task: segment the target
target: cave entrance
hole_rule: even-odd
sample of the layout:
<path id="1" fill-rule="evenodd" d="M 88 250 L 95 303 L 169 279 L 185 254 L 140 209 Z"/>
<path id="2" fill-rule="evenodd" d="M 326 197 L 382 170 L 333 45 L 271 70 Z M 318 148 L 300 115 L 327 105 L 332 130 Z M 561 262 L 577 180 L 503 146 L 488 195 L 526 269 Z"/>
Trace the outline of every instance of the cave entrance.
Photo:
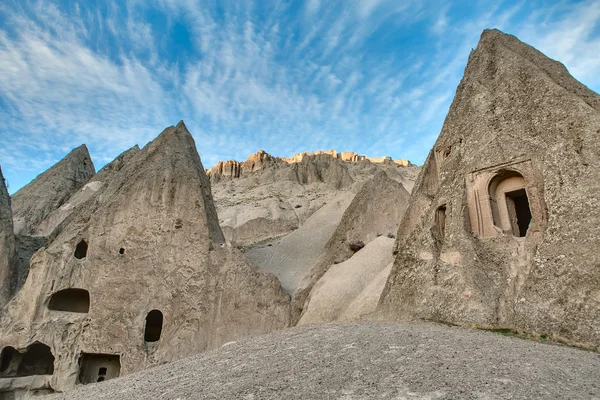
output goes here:
<path id="1" fill-rule="evenodd" d="M 144 334 L 144 342 L 156 342 L 160 339 L 162 331 L 163 321 L 163 315 L 161 311 L 157 310 L 153 310 L 148 313 L 146 318 L 146 322 Z"/>
<path id="2" fill-rule="evenodd" d="M 120 356 L 118 355 L 83 353 L 80 359 L 80 371 L 78 381 L 78 383 L 85 384 L 100 382 L 118 377 L 120 374 Z"/>
<path id="3" fill-rule="evenodd" d="M 35 342 L 28 347 L 24 353 L 21 353 L 14 348 L 9 346 L 3 349 L 0 355 L 0 377 L 19 377 L 37 375 L 52 375 L 54 372 L 54 358 L 49 346 L 39 342 Z"/>
<path id="4" fill-rule="evenodd" d="M 88 246 L 87 242 L 85 240 L 81 240 L 77 245 L 75 250 L 74 253 L 74 257 L 78 259 L 81 259 L 86 258 L 87 254 Z"/>
<path id="5" fill-rule="evenodd" d="M 88 291 L 84 289 L 74 288 L 69 288 L 57 292 L 52 295 L 48 304 L 48 308 L 51 310 L 78 313 L 88 313 L 90 306 L 90 296 Z"/>
<path id="6" fill-rule="evenodd" d="M 506 193 L 506 199 L 507 209 L 513 233 L 514 236 L 525 237 L 532 218 L 529 202 L 525 189 L 522 189 Z"/>
<path id="7" fill-rule="evenodd" d="M 435 214 L 435 225 L 438 242 L 443 242 L 445 237 L 446 225 L 446 212 L 447 208 L 445 204 L 438 207 Z"/>

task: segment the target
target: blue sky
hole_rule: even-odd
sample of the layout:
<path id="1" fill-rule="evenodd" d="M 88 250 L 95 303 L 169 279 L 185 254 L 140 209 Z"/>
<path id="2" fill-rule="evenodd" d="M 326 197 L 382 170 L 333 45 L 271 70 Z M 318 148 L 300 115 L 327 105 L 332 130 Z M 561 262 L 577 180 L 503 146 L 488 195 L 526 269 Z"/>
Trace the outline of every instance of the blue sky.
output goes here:
<path id="1" fill-rule="evenodd" d="M 514 35 L 565 64 L 571 73 L 594 91 L 600 92 L 600 0 L 581 1 L 455 2 L 440 3 L 423 0 L 299 1 L 287 0 L 99 0 L 95 1 L 4 0 L 0 1 L 0 163 L 12 193 L 82 143 L 86 143 L 98 169 L 135 143 L 143 146 L 165 128 L 183 119 L 193 134 L 205 168 L 222 159 L 243 159 L 260 149 L 279 156 L 320 149 L 334 149 L 376 156 L 387 155 L 421 164 L 438 135 L 471 49 L 475 48 L 483 28 L 497 28 Z"/>

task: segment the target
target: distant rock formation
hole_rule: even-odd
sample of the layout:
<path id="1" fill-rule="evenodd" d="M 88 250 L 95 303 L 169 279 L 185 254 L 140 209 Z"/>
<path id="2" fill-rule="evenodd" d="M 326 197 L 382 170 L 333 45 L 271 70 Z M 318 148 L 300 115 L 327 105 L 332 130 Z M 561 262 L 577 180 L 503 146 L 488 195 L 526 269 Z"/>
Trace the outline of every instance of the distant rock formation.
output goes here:
<path id="1" fill-rule="evenodd" d="M 282 158 L 282 160 L 288 163 L 294 163 L 301 162 L 304 158 L 304 157 L 316 155 L 325 154 L 337 159 L 348 162 L 357 162 L 367 160 L 374 163 L 394 162 L 405 167 L 411 163 L 407 160 L 402 159 L 396 160 L 392 160 L 392 158 L 388 156 L 376 157 L 369 157 L 353 152 L 337 152 L 336 150 L 318 151 L 313 152 L 304 152 L 297 154 L 290 158 Z"/>
<path id="2" fill-rule="evenodd" d="M 112 378 L 218 346 L 232 340 L 283 328 L 289 325 L 289 298 L 275 277 L 250 266 L 239 251 L 226 244 L 218 222 L 209 182 L 192 138 L 182 121 L 175 127 L 168 128 L 141 150 L 134 148 L 117 158 L 68 200 L 69 210 L 58 217 L 47 245 L 32 256 L 29 274 L 23 287 L 3 310 L 0 319 L 0 343 L 2 363 L 6 368 L 0 371 L 0 380 L 11 387 L 63 391 L 79 383 L 88 383 Z M 26 377 L 21 371 L 26 358 L 28 363 Z"/>
<path id="3" fill-rule="evenodd" d="M 82 145 L 74 150 L 52 167 L 38 176 L 30 183 L 15 193 L 12 197 L 12 206 L 15 234 L 31 235 L 35 233 L 39 223 L 45 219 L 50 213 L 60 207 L 71 195 L 82 187 L 96 172 L 86 146 Z"/>
<path id="4" fill-rule="evenodd" d="M 213 167 L 206 171 L 213 184 L 224 178 L 239 178 L 267 168 L 285 168 L 289 164 L 302 163 L 305 159 L 312 160 L 324 160 L 330 157 L 342 161 L 354 163 L 367 160 L 373 163 L 394 163 L 398 165 L 405 166 L 411 165 L 409 161 L 404 159 L 394 160 L 390 157 L 386 156 L 380 157 L 369 157 L 352 152 L 338 152 L 335 150 L 308 152 L 304 152 L 297 154 L 290 158 L 285 158 L 274 157 L 262 150 L 248 157 L 245 162 L 241 162 L 233 160 L 224 161 L 220 161 Z M 317 157 L 324 155 L 328 157 Z M 309 160 L 306 164 L 310 164 Z"/>
<path id="5" fill-rule="evenodd" d="M 447 322 L 510 328 L 600 345 L 600 208 L 597 203 L 600 190 L 600 97 L 575 80 L 562 65 L 515 38 L 495 30 L 486 30 L 471 55 L 442 130 L 420 173 L 408 208 L 398 231 L 397 257 L 381 301 L 380 310 L 388 317 L 414 316 Z"/>
<path id="6" fill-rule="evenodd" d="M 212 170 L 211 181 L 221 226 L 226 239 L 242 246 L 248 246 L 286 234 L 298 228 L 315 212 L 337 196 L 341 192 L 347 192 L 347 196 L 354 196 L 361 184 L 372 178 L 378 171 L 385 170 L 391 179 L 402 183 L 407 189 L 411 190 L 419 168 L 413 165 L 401 166 L 393 162 L 372 163 L 368 160 L 353 162 L 346 162 L 329 154 L 304 155 L 300 161 L 288 163 L 260 151 L 241 164 L 225 163 Z M 223 172 L 225 164 L 236 167 L 228 170 L 239 171 L 232 174 Z M 244 173 L 240 171 L 250 171 L 254 165 L 253 172 Z M 252 160 L 263 160 L 253 164 Z M 233 175 L 239 178 L 230 179 Z"/>
<path id="7" fill-rule="evenodd" d="M 264 169 L 270 166 L 282 165 L 282 160 L 274 157 L 260 149 L 258 152 L 249 156 L 245 162 L 239 162 L 234 160 L 220 161 L 213 167 L 206 172 L 214 184 L 224 178 L 240 178 L 242 175 L 247 176 L 247 175 Z"/>

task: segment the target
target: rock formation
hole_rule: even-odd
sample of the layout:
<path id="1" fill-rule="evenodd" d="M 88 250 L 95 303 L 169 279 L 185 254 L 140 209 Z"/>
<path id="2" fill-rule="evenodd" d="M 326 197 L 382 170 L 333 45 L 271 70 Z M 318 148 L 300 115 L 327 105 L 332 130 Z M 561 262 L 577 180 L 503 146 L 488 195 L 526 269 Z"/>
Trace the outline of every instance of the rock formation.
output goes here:
<path id="1" fill-rule="evenodd" d="M 48 170 L 38 176 L 30 183 L 15 193 L 12 197 L 12 208 L 15 234 L 30 235 L 34 234 L 39 223 L 43 220 L 53 211 L 60 207 L 72 194 L 83 186 L 96 172 L 86 146 L 83 145 L 75 149 L 64 158 Z"/>
<path id="2" fill-rule="evenodd" d="M 15 252 L 15 241 L 13 231 L 13 225 L 11 207 L 11 200 L 7 190 L 6 184 L 0 167 L 0 307 L 4 306 L 8 300 L 10 295 L 10 283 L 12 272 L 12 265 Z"/>
<path id="3" fill-rule="evenodd" d="M 353 197 L 361 185 L 375 175 L 378 171 L 383 170 L 393 179 L 401 183 L 411 190 L 419 168 L 411 165 L 401 166 L 395 163 L 372 163 L 367 160 L 347 162 L 336 156 L 342 153 L 304 154 L 300 161 L 287 163 L 262 151 L 250 156 L 243 164 L 233 161 L 218 164 L 209 172 L 214 193 L 221 226 L 226 239 L 240 245 L 249 246 L 290 233 L 305 223 L 312 214 L 334 199 L 342 192 Z"/>
<path id="4" fill-rule="evenodd" d="M 87 383 L 108 379 L 214 347 L 238 338 L 284 328 L 289 324 L 289 298 L 275 277 L 248 265 L 239 251 L 226 244 L 219 225 L 209 183 L 191 136 L 182 121 L 177 127 L 169 127 L 156 139 L 140 150 L 135 148 L 124 154 L 100 172 L 91 187 L 84 187 L 69 200 L 71 209 L 53 230 L 47 246 L 32 256 L 29 275 L 23 287 L 4 309 L 0 320 L 0 340 L 1 356 L 0 387 L 66 391 L 77 383 Z"/>
<path id="5" fill-rule="evenodd" d="M 515 38 L 495 30 L 486 30 L 471 55 L 440 135 L 423 166 L 398 232 L 396 260 L 380 304 L 382 315 L 398 317 L 412 316 L 455 323 L 508 327 L 536 333 L 562 336 L 572 341 L 600 343 L 600 231 L 600 209 L 597 204 L 600 182 L 600 97 L 575 80 L 562 65 Z"/>
<path id="6" fill-rule="evenodd" d="M 95 196 L 99 190 L 103 189 L 110 181 L 113 175 L 119 172 L 123 166 L 131 160 L 140 150 L 137 145 L 120 155 L 114 160 L 104 167 L 95 175 L 79 190 L 66 200 L 61 206 L 49 213 L 49 215 L 39 223 L 34 233 L 35 236 L 47 236 L 51 234 L 57 226 L 69 216 L 79 206 Z"/>
<path id="7" fill-rule="evenodd" d="M 420 318 L 458 324 L 504 328 L 560 338 L 600 348 L 600 207 L 600 97 L 572 78 L 564 67 L 511 36 L 488 29 L 472 53 L 441 132 L 422 169 L 390 157 L 371 158 L 350 152 L 319 151 L 282 159 L 260 151 L 243 162 L 221 162 L 206 173 L 191 136 L 183 122 L 167 129 L 142 149 L 132 147 L 96 174 L 85 147 L 79 148 L 15 195 L 13 206 L 3 181 L 0 185 L 0 303 L 7 303 L 0 311 L 0 392 L 12 391 L 17 398 L 29 389 L 44 393 L 120 376 L 246 337 L 295 325 L 370 318 Z"/>
<path id="8" fill-rule="evenodd" d="M 298 313 L 303 312 L 301 323 L 331 322 L 340 319 L 357 319 L 365 313 L 374 311 L 378 296 L 371 294 L 367 296 L 373 300 L 371 305 L 364 305 L 361 311 L 348 310 L 349 304 L 356 298 L 385 270 L 392 261 L 392 250 L 395 232 L 408 204 L 410 195 L 401 184 L 389 178 L 384 170 L 377 173 L 372 179 L 366 182 L 346 209 L 335 231 L 329 239 L 321 254 L 304 277 L 303 282 L 298 285 L 293 301 L 300 310 L 293 310 Z M 357 251 L 352 249 L 352 243 L 359 243 L 367 246 Z M 371 287 L 381 293 L 383 285 Z M 371 244 L 377 238 L 377 243 Z M 368 295 L 364 292 L 362 298 Z"/>
<path id="9" fill-rule="evenodd" d="M 213 167 L 207 171 L 212 183 L 216 183 L 225 178 L 239 178 L 270 167 L 275 167 L 284 163 L 281 159 L 274 157 L 262 150 L 259 150 L 258 152 L 249 156 L 245 162 L 241 162 L 233 160 L 224 161 L 220 161 Z"/>
<path id="10" fill-rule="evenodd" d="M 376 157 L 369 157 L 352 152 L 338 152 L 335 150 L 308 152 L 304 152 L 297 154 L 289 158 L 284 158 L 274 157 L 263 150 L 259 150 L 256 154 L 250 155 L 246 161 L 242 162 L 234 160 L 220 161 L 213 167 L 206 171 L 212 183 L 216 183 L 224 179 L 246 177 L 255 172 L 270 168 L 272 169 L 285 168 L 289 164 L 301 163 L 306 159 L 310 160 L 305 163 L 310 165 L 315 160 L 326 160 L 330 157 L 337 160 L 354 163 L 367 160 L 373 163 L 391 163 L 405 167 L 411 165 L 409 161 L 404 159 L 392 160 L 390 156 Z M 329 157 L 314 157 L 323 155 Z M 296 168 L 292 164 L 292 168 Z"/>
<path id="11" fill-rule="evenodd" d="M 349 191 L 340 193 L 312 214 L 299 228 L 280 238 L 249 247 L 246 251 L 249 260 L 262 269 L 276 275 L 281 282 L 283 288 L 292 295 L 297 291 L 310 272 L 311 266 L 316 262 L 338 226 L 346 209 L 352 201 L 355 194 Z"/>

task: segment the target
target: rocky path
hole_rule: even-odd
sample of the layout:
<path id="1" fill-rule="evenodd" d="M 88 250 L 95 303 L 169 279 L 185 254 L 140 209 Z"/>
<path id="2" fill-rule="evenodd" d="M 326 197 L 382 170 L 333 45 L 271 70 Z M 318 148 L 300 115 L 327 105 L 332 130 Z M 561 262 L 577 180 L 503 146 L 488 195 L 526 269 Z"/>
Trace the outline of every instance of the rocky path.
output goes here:
<path id="1" fill-rule="evenodd" d="M 443 399 L 468 398 L 472 399 L 579 398 L 600 398 L 600 354 L 554 345 L 550 345 L 487 332 L 423 323 L 395 324 L 325 325 L 294 328 L 227 345 L 222 348 L 111 381 L 85 386 L 56 398 L 73 399 L 283 399 Z"/>

